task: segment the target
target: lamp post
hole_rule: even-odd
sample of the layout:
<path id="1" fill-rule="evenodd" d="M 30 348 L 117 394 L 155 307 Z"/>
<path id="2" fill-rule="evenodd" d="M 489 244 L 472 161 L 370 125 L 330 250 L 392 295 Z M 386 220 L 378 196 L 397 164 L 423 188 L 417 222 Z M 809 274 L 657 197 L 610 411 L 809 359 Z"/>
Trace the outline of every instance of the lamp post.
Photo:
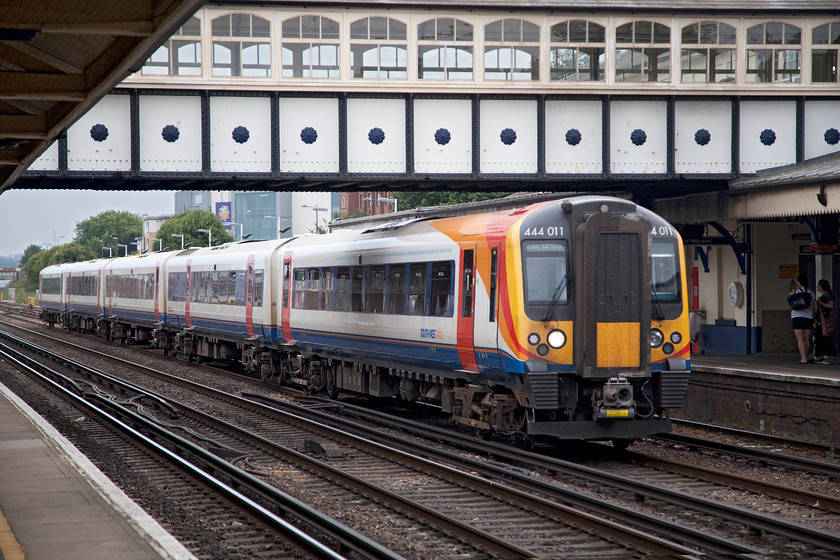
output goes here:
<path id="1" fill-rule="evenodd" d="M 153 250 L 154 243 L 156 240 L 159 244 L 159 246 L 158 250 L 161 251 L 163 250 L 162 240 L 157 238 L 152 238 L 151 240 L 152 244 L 152 248 Z"/>
<path id="2" fill-rule="evenodd" d="M 184 235 L 182 234 L 171 234 L 171 237 L 179 237 L 181 241 L 181 248 L 183 251 L 184 247 Z"/>
<path id="3" fill-rule="evenodd" d="M 102 249 L 103 252 L 107 249 L 109 253 L 109 258 L 112 258 L 113 254 L 112 253 L 112 248 L 103 246 Z"/>
<path id="4" fill-rule="evenodd" d="M 244 224 L 240 223 L 231 222 L 231 226 L 239 226 L 239 241 L 243 240 L 243 225 Z"/>
<path id="5" fill-rule="evenodd" d="M 322 211 L 327 211 L 327 209 L 322 207 L 317 206 L 312 206 L 304 204 L 302 207 L 312 209 L 316 214 L 315 224 L 317 229 L 319 225 L 319 212 Z"/>
<path id="6" fill-rule="evenodd" d="M 127 256 L 128 250 L 128 245 L 122 244 L 117 244 L 118 251 L 120 247 L 124 248 L 125 250 L 124 256 Z M 118 253 L 117 254 L 118 256 Z"/>
<path id="7" fill-rule="evenodd" d="M 377 203 L 383 203 L 381 202 L 392 203 L 394 206 L 394 211 L 396 214 L 397 210 L 397 199 L 393 198 L 383 197 L 379 196 L 377 199 Z"/>
<path id="8" fill-rule="evenodd" d="M 198 229 L 199 234 L 200 233 L 207 233 L 208 235 L 208 247 L 212 247 L 212 231 L 209 229 Z"/>

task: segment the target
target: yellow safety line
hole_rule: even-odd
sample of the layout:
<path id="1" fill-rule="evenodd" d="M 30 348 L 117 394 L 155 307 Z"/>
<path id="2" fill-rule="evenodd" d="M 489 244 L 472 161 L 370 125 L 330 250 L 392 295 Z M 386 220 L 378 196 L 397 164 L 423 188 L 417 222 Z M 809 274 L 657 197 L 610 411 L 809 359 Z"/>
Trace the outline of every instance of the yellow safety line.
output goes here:
<path id="1" fill-rule="evenodd" d="M 3 560 L 24 560 L 25 556 L 24 552 L 11 529 L 0 508 L 0 550 Z"/>

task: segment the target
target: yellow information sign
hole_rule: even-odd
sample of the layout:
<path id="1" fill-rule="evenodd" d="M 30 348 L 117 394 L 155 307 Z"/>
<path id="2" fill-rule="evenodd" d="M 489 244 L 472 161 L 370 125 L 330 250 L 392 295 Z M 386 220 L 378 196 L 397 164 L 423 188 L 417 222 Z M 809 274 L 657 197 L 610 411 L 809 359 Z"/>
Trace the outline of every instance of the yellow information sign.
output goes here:
<path id="1" fill-rule="evenodd" d="M 794 279 L 798 276 L 799 272 L 798 265 L 792 264 L 779 264 L 779 279 Z"/>

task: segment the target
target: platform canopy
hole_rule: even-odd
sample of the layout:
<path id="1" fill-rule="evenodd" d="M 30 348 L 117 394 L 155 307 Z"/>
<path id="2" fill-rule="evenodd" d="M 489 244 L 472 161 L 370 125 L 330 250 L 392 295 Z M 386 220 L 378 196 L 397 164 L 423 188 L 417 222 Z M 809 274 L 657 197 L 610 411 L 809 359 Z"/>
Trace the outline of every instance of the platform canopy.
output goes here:
<path id="1" fill-rule="evenodd" d="M 204 4 L 204 0 L 138 0 L 126 1 L 104 0 L 39 0 L 35 2 L 16 0 L 0 0 L 0 194 L 51 144 L 56 137 L 125 77 L 138 69 L 153 51 Z"/>

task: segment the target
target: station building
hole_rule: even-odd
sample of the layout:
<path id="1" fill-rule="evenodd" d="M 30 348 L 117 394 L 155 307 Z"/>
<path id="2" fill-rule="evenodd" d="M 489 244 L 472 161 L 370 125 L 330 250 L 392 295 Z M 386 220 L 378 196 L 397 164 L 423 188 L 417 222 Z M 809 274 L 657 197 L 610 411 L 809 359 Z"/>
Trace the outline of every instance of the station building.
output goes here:
<path id="1" fill-rule="evenodd" d="M 317 192 L 350 193 L 346 200 L 402 190 L 501 190 L 513 192 L 602 192 L 628 197 L 666 217 L 683 232 L 692 273 L 689 279 L 698 351 L 710 353 L 793 351 L 786 297 L 792 279 L 801 272 L 839 284 L 840 266 L 836 257 L 840 200 L 840 8 L 836 0 L 583 1 L 485 0 L 352 2 L 267 0 L 206 5 L 189 19 L 133 74 L 69 129 L 65 139 L 43 154 L 21 180 L 49 188 L 78 181 L 107 180 L 192 191 Z"/>

